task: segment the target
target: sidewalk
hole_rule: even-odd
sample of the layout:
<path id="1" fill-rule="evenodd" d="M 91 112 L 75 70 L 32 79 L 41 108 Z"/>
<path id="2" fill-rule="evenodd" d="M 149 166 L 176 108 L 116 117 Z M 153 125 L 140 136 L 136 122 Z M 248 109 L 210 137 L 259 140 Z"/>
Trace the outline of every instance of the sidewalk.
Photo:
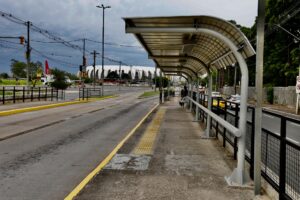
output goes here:
<path id="1" fill-rule="evenodd" d="M 134 199 L 139 200 L 153 199 L 192 200 L 196 199 L 205 200 L 249 200 L 254 198 L 254 194 L 253 189 L 247 188 L 229 187 L 226 183 L 224 176 L 229 176 L 236 165 L 232 155 L 224 149 L 220 143 L 216 140 L 201 139 L 203 130 L 198 123 L 194 122 L 192 115 L 182 108 L 180 108 L 176 99 L 172 98 L 172 100 L 163 104 L 149 122 L 150 126 L 146 127 L 146 125 L 131 138 L 118 152 L 110 162 L 83 190 L 75 199 L 86 200 L 91 199 L 120 200 L 130 200 Z"/>

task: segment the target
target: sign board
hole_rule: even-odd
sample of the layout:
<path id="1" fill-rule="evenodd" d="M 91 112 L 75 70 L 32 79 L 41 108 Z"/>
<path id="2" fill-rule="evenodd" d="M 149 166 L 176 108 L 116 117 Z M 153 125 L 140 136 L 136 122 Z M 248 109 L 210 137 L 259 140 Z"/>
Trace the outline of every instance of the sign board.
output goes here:
<path id="1" fill-rule="evenodd" d="M 297 77 L 296 81 L 297 79 L 296 84 L 296 93 L 298 93 L 299 95 L 300 91 L 300 76 L 297 76 Z"/>

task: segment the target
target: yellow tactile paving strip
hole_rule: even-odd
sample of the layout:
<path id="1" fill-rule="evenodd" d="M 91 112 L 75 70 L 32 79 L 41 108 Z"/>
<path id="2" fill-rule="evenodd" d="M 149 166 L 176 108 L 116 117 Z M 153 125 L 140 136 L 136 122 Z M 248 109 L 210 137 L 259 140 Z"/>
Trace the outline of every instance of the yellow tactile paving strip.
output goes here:
<path id="1" fill-rule="evenodd" d="M 137 145 L 132 152 L 132 154 L 141 155 L 152 155 L 153 153 L 153 148 L 157 134 L 158 134 L 161 123 L 166 111 L 166 108 L 162 108 L 162 106 L 155 115 L 153 119 L 149 125 L 147 127 L 142 137 Z"/>

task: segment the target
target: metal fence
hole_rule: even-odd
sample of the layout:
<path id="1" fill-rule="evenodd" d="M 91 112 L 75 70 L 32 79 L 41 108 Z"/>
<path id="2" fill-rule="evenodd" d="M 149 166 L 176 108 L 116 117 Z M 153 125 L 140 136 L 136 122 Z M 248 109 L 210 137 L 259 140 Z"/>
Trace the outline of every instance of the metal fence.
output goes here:
<path id="1" fill-rule="evenodd" d="M 279 199 L 287 199 L 300 200 L 300 150 L 299 141 L 295 141 L 292 137 L 300 134 L 300 120 L 277 114 L 269 111 L 263 110 L 263 114 L 272 117 L 273 125 L 268 127 L 262 127 L 262 148 L 261 157 L 262 167 L 261 171 L 262 175 L 265 179 L 279 194 Z M 248 106 L 246 140 L 246 159 L 250 165 L 250 174 L 253 178 L 254 152 L 254 134 L 255 110 L 253 106 Z M 239 105 L 234 103 L 235 104 L 234 109 L 229 109 L 230 102 L 219 99 L 213 99 L 212 110 L 231 124 L 237 127 L 239 119 Z M 221 139 L 224 147 L 227 145 L 231 145 L 234 151 L 234 158 L 236 159 L 238 147 L 237 146 L 237 139 L 223 127 L 214 120 L 212 120 L 211 127 L 217 138 Z M 201 93 L 199 103 L 206 106 L 207 96 Z M 200 110 L 199 115 L 199 119 L 205 122 L 207 116 L 203 110 Z M 196 100 L 196 93 L 193 94 L 193 99 Z"/>
<path id="2" fill-rule="evenodd" d="M 102 92 L 101 88 L 79 88 L 79 100 L 89 100 L 87 99 L 92 98 L 101 97 L 103 93 Z"/>
<path id="3" fill-rule="evenodd" d="M 14 86 L 10 87 L 0 87 L 0 104 L 13 103 L 29 101 L 39 101 L 43 100 L 44 101 L 51 100 L 51 101 L 55 100 L 64 99 L 65 94 L 64 90 L 58 90 L 54 88 L 42 87 L 32 87 L 28 90 L 27 87 L 17 87 Z"/>

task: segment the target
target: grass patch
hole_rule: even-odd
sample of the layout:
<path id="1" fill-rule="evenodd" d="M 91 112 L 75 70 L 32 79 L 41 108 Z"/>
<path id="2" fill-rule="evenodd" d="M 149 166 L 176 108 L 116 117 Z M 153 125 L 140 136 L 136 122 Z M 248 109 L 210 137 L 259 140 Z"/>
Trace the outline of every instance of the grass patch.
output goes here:
<path id="1" fill-rule="evenodd" d="M 18 81 L 11 79 L 0 79 L 0 86 L 4 86 L 8 85 L 15 86 L 26 86 L 26 80 L 18 80 Z M 42 82 L 41 81 L 37 81 L 36 84 L 37 85 L 42 85 Z M 32 85 L 32 82 L 30 82 L 30 85 Z"/>
<path id="2" fill-rule="evenodd" d="M 159 91 L 147 91 L 145 92 L 138 97 L 140 98 L 145 98 L 155 96 L 159 94 Z"/>

